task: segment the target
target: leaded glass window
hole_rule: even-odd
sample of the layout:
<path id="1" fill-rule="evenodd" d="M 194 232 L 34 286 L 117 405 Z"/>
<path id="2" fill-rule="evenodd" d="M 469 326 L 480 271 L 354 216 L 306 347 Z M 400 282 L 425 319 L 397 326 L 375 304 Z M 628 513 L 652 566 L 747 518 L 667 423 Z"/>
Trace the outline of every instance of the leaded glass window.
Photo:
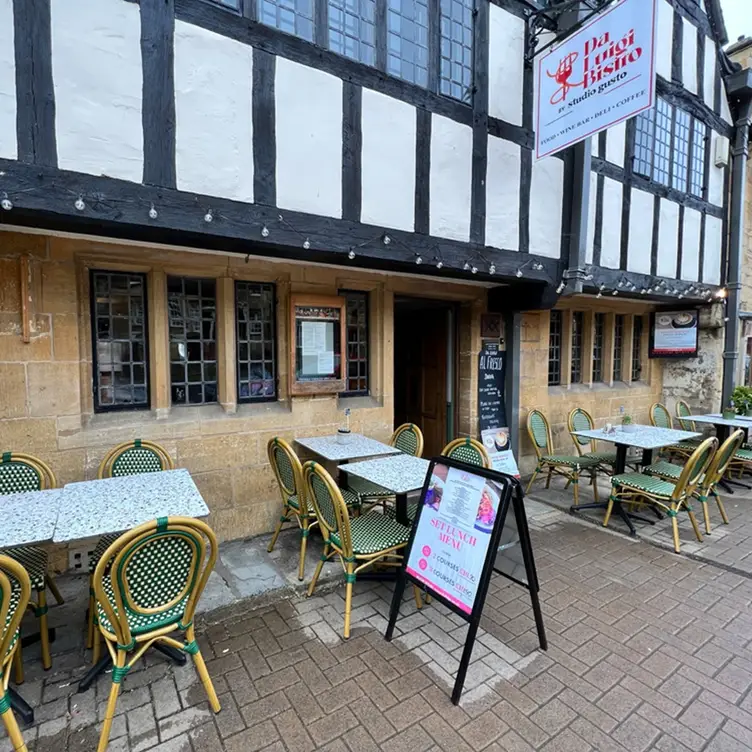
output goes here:
<path id="1" fill-rule="evenodd" d="M 313 4 L 314 0 L 259 0 L 259 20 L 265 24 L 310 41 L 314 40 Z"/>
<path id="2" fill-rule="evenodd" d="M 631 381 L 639 381 L 642 374 L 642 349 L 643 327 L 643 320 L 641 316 L 635 316 L 633 324 L 632 362 L 631 363 Z"/>
<path id="3" fill-rule="evenodd" d="M 550 314 L 549 351 L 548 382 L 549 386 L 561 385 L 561 365 L 562 343 L 562 311 L 552 310 Z"/>
<path id="4" fill-rule="evenodd" d="M 329 47 L 333 51 L 364 63 L 371 65 L 375 65 L 375 0 L 328 0 Z"/>
<path id="5" fill-rule="evenodd" d="M 217 401 L 216 309 L 216 280 L 184 277 L 167 276 L 170 359 L 171 395 L 173 405 L 212 403 Z"/>
<path id="6" fill-rule="evenodd" d="M 606 314 L 602 313 L 594 313 L 593 344 L 593 362 L 592 379 L 595 383 L 603 381 L 603 364 Z"/>
<path id="7" fill-rule="evenodd" d="M 236 303 L 236 330 L 238 397 L 240 402 L 269 400 L 276 399 L 277 370 L 276 365 L 275 319 L 275 285 L 241 281 L 235 281 Z"/>
<path id="8" fill-rule="evenodd" d="M 96 411 L 149 408 L 147 329 L 146 308 L 146 279 L 144 274 L 119 272 L 91 271 L 91 282 L 94 353 L 93 373 L 94 407 Z"/>
<path id="9" fill-rule="evenodd" d="M 467 102 L 471 101 L 473 70 L 473 0 L 440 0 L 441 55 L 440 76 L 440 90 L 442 94 Z"/>
<path id="10" fill-rule="evenodd" d="M 701 197 L 703 196 L 705 177 L 705 165 L 707 134 L 707 129 L 705 125 L 699 121 L 695 119 L 693 137 L 691 162 L 690 169 L 690 192 L 695 195 Z"/>
<path id="11" fill-rule="evenodd" d="M 428 9 L 427 0 L 387 0 L 387 72 L 415 84 L 426 86 L 428 82 Z"/>
<path id="12" fill-rule="evenodd" d="M 678 190 L 685 192 L 687 191 L 687 178 L 689 158 L 689 143 L 691 122 L 691 118 L 689 114 L 682 110 L 676 109 L 675 114 L 673 148 L 673 165 L 672 186 Z"/>
<path id="13" fill-rule="evenodd" d="M 368 341 L 369 337 L 368 324 L 368 292 L 343 292 L 346 303 L 346 393 L 351 395 L 360 394 L 368 394 L 369 384 Z"/>
<path id="14" fill-rule="evenodd" d="M 614 324 L 614 349 L 613 372 L 613 381 L 622 381 L 623 346 L 624 344 L 624 326 L 625 316 L 622 314 L 616 314 Z"/>
<path id="15" fill-rule="evenodd" d="M 584 330 L 584 313 L 580 311 L 572 313 L 572 329 L 571 352 L 571 384 L 582 383 L 582 366 L 583 352 Z"/>
<path id="16" fill-rule="evenodd" d="M 652 179 L 664 185 L 669 185 L 669 176 L 671 157 L 671 140 L 672 114 L 670 106 L 665 100 L 658 98 L 655 113 L 655 135 Z"/>

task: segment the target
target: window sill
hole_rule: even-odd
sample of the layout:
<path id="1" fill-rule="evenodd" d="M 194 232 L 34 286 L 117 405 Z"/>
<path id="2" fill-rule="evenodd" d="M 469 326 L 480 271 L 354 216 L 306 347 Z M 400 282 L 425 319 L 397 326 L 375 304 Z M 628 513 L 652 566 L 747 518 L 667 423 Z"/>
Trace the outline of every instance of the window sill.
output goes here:
<path id="1" fill-rule="evenodd" d="M 549 386 L 548 389 L 550 395 L 560 395 L 576 393 L 585 393 L 594 391 L 628 390 L 633 389 L 650 389 L 650 384 L 643 381 L 626 382 L 620 381 L 616 381 L 611 385 L 605 382 L 596 382 L 591 385 L 578 383 L 576 384 Z"/>
<path id="2" fill-rule="evenodd" d="M 369 395 L 363 396 L 338 396 L 338 409 L 343 410 L 348 408 L 352 410 L 365 409 L 372 409 L 384 407 L 381 400 Z"/>

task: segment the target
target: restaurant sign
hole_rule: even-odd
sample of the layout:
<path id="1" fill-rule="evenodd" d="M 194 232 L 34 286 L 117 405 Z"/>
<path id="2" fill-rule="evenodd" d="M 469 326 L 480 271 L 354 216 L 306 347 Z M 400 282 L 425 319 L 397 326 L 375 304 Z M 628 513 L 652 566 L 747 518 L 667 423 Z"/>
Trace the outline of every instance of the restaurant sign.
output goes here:
<path id="1" fill-rule="evenodd" d="M 567 38 L 540 55 L 536 63 L 535 129 L 536 159 L 541 159 L 588 138 L 653 106 L 655 93 L 655 40 L 656 0 L 616 0 L 609 7 Z"/>
<path id="2" fill-rule="evenodd" d="M 699 310 L 683 310 L 681 311 L 660 311 L 651 315 L 651 323 L 649 357 L 654 358 L 673 358 L 694 357 L 698 355 L 699 317 Z"/>

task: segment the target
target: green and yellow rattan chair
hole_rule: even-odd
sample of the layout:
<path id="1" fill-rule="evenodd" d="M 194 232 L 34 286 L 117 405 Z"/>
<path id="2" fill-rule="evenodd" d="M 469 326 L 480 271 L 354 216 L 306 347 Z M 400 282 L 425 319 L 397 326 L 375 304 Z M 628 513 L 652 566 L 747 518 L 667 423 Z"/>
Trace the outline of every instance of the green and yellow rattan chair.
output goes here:
<path id="1" fill-rule="evenodd" d="M 460 437 L 448 443 L 441 452 L 441 455 L 453 459 L 470 464 L 486 468 L 491 468 L 492 464 L 488 453 L 483 444 L 475 439 L 468 437 Z"/>
<path id="2" fill-rule="evenodd" d="M 412 423 L 406 423 L 399 426 L 393 433 L 388 444 L 407 454 L 418 457 L 422 456 L 424 445 L 424 438 L 422 432 L 418 426 Z"/>
<path id="3" fill-rule="evenodd" d="M 410 533 L 410 529 L 388 516 L 374 511 L 351 519 L 340 489 L 323 466 L 313 461 L 309 461 L 302 467 L 307 497 L 314 506 L 324 540 L 324 549 L 308 589 L 308 596 L 312 595 L 325 562 L 335 556 L 339 558 L 345 573 L 346 590 L 343 638 L 349 638 L 353 586 L 360 571 L 375 564 L 398 566 L 402 563 L 401 551 L 406 546 Z M 417 607 L 422 606 L 418 589 L 414 589 Z"/>
<path id="4" fill-rule="evenodd" d="M 3 625 L 0 640 L 0 665 L 2 669 L 2 693 L 0 693 L 0 715 L 15 752 L 26 752 L 27 748 L 12 710 L 8 689 L 12 664 L 20 664 L 20 624 L 26 609 L 30 603 L 31 585 L 28 573 L 20 563 L 4 555 L 0 555 L 0 625 Z"/>
<path id="5" fill-rule="evenodd" d="M 181 650 L 192 656 L 197 672 L 207 694 L 211 708 L 216 713 L 220 711 L 220 704 L 196 640 L 193 621 L 196 607 L 217 558 L 217 540 L 209 526 L 197 519 L 182 517 L 166 517 L 143 524 L 120 536 L 105 552 L 94 572 L 94 583 L 99 631 L 104 639 L 113 661 L 112 682 L 97 752 L 106 751 L 122 681 L 135 664 L 152 645 L 159 643 Z M 179 640 L 170 635 L 176 631 L 183 634 Z"/>
<path id="6" fill-rule="evenodd" d="M 680 544 L 677 514 L 683 510 L 687 512 L 698 541 L 703 540 L 695 517 L 689 503 L 711 462 L 718 445 L 717 439 L 709 438 L 701 443 L 687 461 L 678 480 L 674 483 L 643 473 L 634 472 L 617 475 L 612 478 L 612 489 L 603 523 L 604 528 L 608 525 L 615 502 L 653 506 L 663 511 L 671 518 L 675 552 L 680 553 Z"/>
<path id="7" fill-rule="evenodd" d="M 674 429 L 673 421 L 670 413 L 663 403 L 655 402 L 650 408 L 649 414 L 651 423 L 654 427 L 670 429 Z M 670 456 L 677 455 L 684 460 L 692 454 L 699 444 L 693 440 L 690 440 L 667 446 L 662 449 L 660 453 Z"/>
<path id="8" fill-rule="evenodd" d="M 50 589 L 58 604 L 65 603 L 48 568 L 48 553 L 44 548 L 36 546 L 20 546 L 3 550 L 3 554 L 15 560 L 25 568 L 29 576 L 32 588 L 36 595 L 36 601 L 29 601 L 28 606 L 39 619 L 41 652 L 43 665 L 46 670 L 50 669 L 52 664 L 50 649 L 48 626 L 46 588 Z M 56 480 L 54 474 L 47 464 L 34 456 L 22 453 L 4 452 L 0 458 L 0 495 L 50 489 L 56 487 Z M 19 645 L 19 658 L 17 662 L 17 683 L 21 683 L 23 679 L 22 663 Z"/>
<path id="9" fill-rule="evenodd" d="M 730 524 L 721 498 L 717 488 L 719 483 L 726 473 L 744 439 L 744 432 L 736 429 L 716 451 L 710 464 L 695 492 L 695 496 L 702 504 L 706 534 L 711 534 L 711 526 L 708 505 L 709 498 L 715 498 L 723 523 Z M 680 479 L 683 467 L 665 461 L 655 463 L 644 468 L 644 472 L 670 482 L 676 482 Z"/>
<path id="10" fill-rule="evenodd" d="M 528 493 L 538 475 L 547 470 L 546 488 L 550 488 L 550 482 L 553 475 L 560 475 L 572 483 L 575 507 L 579 504 L 579 479 L 582 471 L 587 470 L 591 479 L 595 500 L 599 500 L 596 477 L 599 464 L 598 460 L 576 455 L 558 455 L 552 453 L 553 444 L 550 426 L 543 413 L 537 409 L 533 409 L 527 415 L 527 430 L 537 456 L 537 465 L 529 481 L 526 491 Z"/>
<path id="11" fill-rule="evenodd" d="M 568 428 L 579 456 L 597 460 L 602 469 L 606 470 L 606 466 L 613 467 L 616 462 L 616 452 L 598 451 L 597 441 L 592 439 L 575 435 L 574 431 L 585 431 L 594 430 L 595 426 L 593 418 L 585 409 L 577 407 L 573 409 L 568 416 Z"/>
<path id="12" fill-rule="evenodd" d="M 140 439 L 134 439 L 120 444 L 110 450 L 99 465 L 97 477 L 100 479 L 133 475 L 174 469 L 174 462 L 167 450 L 157 443 Z M 92 579 L 94 571 L 102 555 L 119 536 L 119 532 L 101 536 L 89 560 L 90 591 L 87 647 L 91 650 L 94 639 L 96 621 L 94 611 L 94 597 Z"/>

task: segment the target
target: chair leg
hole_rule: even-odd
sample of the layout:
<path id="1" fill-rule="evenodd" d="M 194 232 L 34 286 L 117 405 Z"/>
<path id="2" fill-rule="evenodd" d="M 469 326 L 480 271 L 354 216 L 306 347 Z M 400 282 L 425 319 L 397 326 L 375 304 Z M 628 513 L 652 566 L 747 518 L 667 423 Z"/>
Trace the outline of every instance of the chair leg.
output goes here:
<path id="1" fill-rule="evenodd" d="M 197 672 L 208 697 L 211 708 L 216 713 L 220 712 L 221 706 L 200 650 L 198 650 L 193 655 L 194 664 Z M 193 625 L 186 632 L 186 638 L 189 643 L 195 643 L 195 635 Z"/>
<path id="2" fill-rule="evenodd" d="M 597 473 L 594 469 L 592 472 L 592 482 L 594 499 L 595 503 L 599 503 L 599 494 L 597 482 Z"/>
<path id="3" fill-rule="evenodd" d="M 20 728 L 11 708 L 9 706 L 1 715 L 3 723 L 10 739 L 12 747 L 15 752 L 27 752 L 27 747 L 21 734 Z M 8 701 L 6 696 L 6 702 Z"/>
<path id="4" fill-rule="evenodd" d="M 87 621 L 87 634 L 86 649 L 93 649 L 94 638 L 94 634 L 96 627 L 95 611 L 96 607 L 96 603 L 93 590 L 93 578 L 90 574 L 89 581 L 89 601 Z"/>
<path id="5" fill-rule="evenodd" d="M 113 678 L 113 682 L 111 687 L 103 724 L 98 746 L 98 752 L 105 752 L 108 746 L 116 706 L 122 680 Z M 116 667 L 121 669 L 125 666 L 126 658 L 126 654 L 122 651 L 118 649 L 116 659 Z"/>
<path id="6" fill-rule="evenodd" d="M 271 541 L 267 549 L 268 552 L 272 552 L 280 533 L 282 529 L 283 524 L 287 521 L 287 516 L 289 509 L 286 505 L 283 509 L 283 513 L 279 520 Z"/>
<path id="7" fill-rule="evenodd" d="M 609 497 L 608 503 L 605 514 L 603 522 L 603 526 L 607 527 L 613 510 L 613 506 L 615 502 L 615 497 L 612 493 Z"/>
<path id="8" fill-rule="evenodd" d="M 678 518 L 675 510 L 671 515 L 672 527 L 672 531 L 674 547 L 676 553 L 680 553 L 680 543 L 678 523 Z"/>
<path id="9" fill-rule="evenodd" d="M 25 681 L 23 662 L 22 649 L 20 639 L 19 640 L 13 657 L 15 676 L 15 681 L 16 685 L 21 685 Z"/>
<path id="10" fill-rule="evenodd" d="M 309 536 L 308 521 L 306 518 L 301 521 L 302 526 L 300 533 L 301 537 L 300 552 L 298 578 L 301 582 L 304 578 L 305 561 L 308 537 Z"/>
<path id="11" fill-rule="evenodd" d="M 46 582 L 47 586 L 50 590 L 55 598 L 58 605 L 63 605 L 65 602 L 59 590 L 55 580 L 53 576 L 48 573 L 46 577 Z"/>
<path id="12" fill-rule="evenodd" d="M 46 671 L 52 667 L 52 662 L 50 650 L 48 620 L 47 609 L 48 609 L 45 589 L 38 591 L 38 603 L 37 612 L 39 615 L 40 639 L 43 667 Z"/>
<path id="13" fill-rule="evenodd" d="M 540 467 L 537 466 L 530 479 L 527 487 L 525 493 L 528 494 L 535 480 L 540 472 Z"/>
<path id="14" fill-rule="evenodd" d="M 694 531 L 698 542 L 702 542 L 703 538 L 696 519 L 694 512 L 689 508 L 687 508 L 688 515 Z"/>
<path id="15" fill-rule="evenodd" d="M 100 658 L 101 650 L 101 635 L 98 624 L 94 629 L 93 641 L 92 664 L 95 665 L 99 662 Z"/>
<path id="16" fill-rule="evenodd" d="M 573 487 L 574 503 L 574 507 L 578 506 L 579 502 L 579 474 L 576 472 L 574 472 L 571 478 Z"/>
<path id="17" fill-rule="evenodd" d="M 711 525 L 708 505 L 707 498 L 701 496 L 700 501 L 701 502 L 706 534 L 711 534 Z"/>
<path id="18" fill-rule="evenodd" d="M 547 476 L 545 488 L 548 489 L 550 488 L 550 483 L 552 478 L 553 468 L 554 467 L 549 467 L 548 473 Z"/>
<path id="19" fill-rule="evenodd" d="M 346 582 L 345 605 L 344 628 L 344 639 L 349 639 L 350 633 L 350 621 L 352 605 L 352 593 L 355 576 L 353 572 L 354 566 L 352 562 L 346 562 L 345 569 Z"/>
<path id="20" fill-rule="evenodd" d="M 714 492 L 714 496 L 722 519 L 723 523 L 728 525 L 729 521 L 728 517 L 726 513 L 724 505 L 720 496 L 717 492 Z"/>
<path id="21" fill-rule="evenodd" d="M 419 588 L 415 585 L 413 585 L 413 591 L 417 609 L 422 609 L 423 604 Z"/>
<path id="22" fill-rule="evenodd" d="M 329 543 L 325 544 L 321 558 L 317 566 L 312 579 L 307 593 L 309 598 L 313 593 L 324 564 L 327 559 L 329 552 Z"/>

